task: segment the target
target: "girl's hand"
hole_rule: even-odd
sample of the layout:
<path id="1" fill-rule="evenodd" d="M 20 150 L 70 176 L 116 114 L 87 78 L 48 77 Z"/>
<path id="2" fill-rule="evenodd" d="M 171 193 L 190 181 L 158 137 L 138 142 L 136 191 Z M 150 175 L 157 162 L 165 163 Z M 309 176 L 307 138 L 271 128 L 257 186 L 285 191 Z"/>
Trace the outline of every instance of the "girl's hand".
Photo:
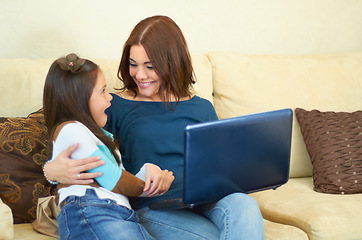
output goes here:
<path id="1" fill-rule="evenodd" d="M 172 183 L 174 179 L 173 172 L 171 171 L 165 170 L 161 170 L 157 165 L 147 163 L 145 167 L 146 171 L 146 175 L 145 182 L 144 192 L 148 192 L 148 195 L 151 197 L 157 194 L 161 195 L 167 192 Z"/>
<path id="2" fill-rule="evenodd" d="M 86 173 L 85 171 L 95 168 L 104 164 L 105 162 L 98 157 L 92 157 L 81 159 L 73 160 L 75 159 L 70 159 L 71 154 L 78 148 L 79 144 L 76 144 L 69 147 L 58 155 L 53 161 L 47 163 L 44 171 L 48 178 L 53 181 L 57 181 L 63 184 L 79 184 L 83 185 L 92 183 L 94 182 L 94 178 L 102 175 L 102 172 Z"/>

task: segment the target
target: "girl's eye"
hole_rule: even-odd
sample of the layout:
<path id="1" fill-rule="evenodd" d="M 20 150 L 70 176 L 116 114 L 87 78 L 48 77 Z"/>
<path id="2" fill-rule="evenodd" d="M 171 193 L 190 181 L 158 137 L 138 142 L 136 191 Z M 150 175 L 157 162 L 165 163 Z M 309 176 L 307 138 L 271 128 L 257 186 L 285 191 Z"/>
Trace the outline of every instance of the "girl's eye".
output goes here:
<path id="1" fill-rule="evenodd" d="M 134 63 L 129 62 L 131 63 L 128 64 L 132 67 L 136 67 L 138 65 Z"/>
<path id="2" fill-rule="evenodd" d="M 153 70 L 153 66 L 147 66 L 147 69 L 152 70 Z"/>

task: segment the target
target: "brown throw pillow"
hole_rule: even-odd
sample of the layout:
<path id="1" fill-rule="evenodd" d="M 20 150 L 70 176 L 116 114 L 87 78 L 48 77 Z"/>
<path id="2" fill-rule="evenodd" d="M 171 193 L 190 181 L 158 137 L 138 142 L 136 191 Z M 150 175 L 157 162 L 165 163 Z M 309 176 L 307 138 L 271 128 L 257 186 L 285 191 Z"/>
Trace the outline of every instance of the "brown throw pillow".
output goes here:
<path id="1" fill-rule="evenodd" d="M 298 107 L 295 112 L 306 146 L 308 152 L 312 162 L 313 168 L 313 172 L 314 190 L 318 192 L 337 194 L 345 194 L 362 193 L 362 111 L 358 111 L 350 113 L 346 112 L 321 112 L 317 110 L 307 111 Z"/>
<path id="2" fill-rule="evenodd" d="M 39 197 L 44 197 L 55 193 L 52 186 L 48 183 L 43 174 L 42 167 L 49 157 L 50 153 L 47 148 L 48 141 L 47 130 L 42 112 L 42 109 L 31 114 L 26 118 L 0 118 L 0 197 L 12 210 L 14 219 L 14 223 L 22 223 L 35 221 L 36 215 L 36 208 Z"/>

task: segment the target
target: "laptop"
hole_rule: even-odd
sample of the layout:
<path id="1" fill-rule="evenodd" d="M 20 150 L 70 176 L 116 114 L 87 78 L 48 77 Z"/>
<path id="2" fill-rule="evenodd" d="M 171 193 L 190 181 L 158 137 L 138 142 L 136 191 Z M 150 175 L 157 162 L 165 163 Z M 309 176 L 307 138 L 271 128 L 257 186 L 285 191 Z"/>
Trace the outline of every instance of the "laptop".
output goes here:
<path id="1" fill-rule="evenodd" d="M 208 122 L 190 125 L 185 128 L 184 181 L 183 198 L 170 199 L 149 203 L 150 209 L 167 209 L 188 208 L 218 200 L 234 192 L 250 193 L 270 189 L 275 189 L 284 184 L 288 181 L 289 175 L 293 113 L 291 109 L 283 109 Z"/>

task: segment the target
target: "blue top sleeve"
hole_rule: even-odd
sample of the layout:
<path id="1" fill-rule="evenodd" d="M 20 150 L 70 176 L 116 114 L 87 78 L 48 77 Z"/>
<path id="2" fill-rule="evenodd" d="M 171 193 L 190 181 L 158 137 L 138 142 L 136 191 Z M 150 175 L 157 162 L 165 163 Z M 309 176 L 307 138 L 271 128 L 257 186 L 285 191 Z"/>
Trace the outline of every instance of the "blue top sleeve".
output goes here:
<path id="1" fill-rule="evenodd" d="M 114 161 L 111 161 L 104 151 L 100 150 L 102 149 L 98 149 L 90 155 L 90 157 L 95 156 L 100 156 L 102 160 L 105 160 L 105 164 L 96 168 L 92 169 L 86 172 L 101 172 L 104 174 L 103 175 L 96 178 L 97 182 L 103 187 L 111 191 L 116 185 L 122 174 L 122 169 L 116 164 L 114 164 Z"/>

